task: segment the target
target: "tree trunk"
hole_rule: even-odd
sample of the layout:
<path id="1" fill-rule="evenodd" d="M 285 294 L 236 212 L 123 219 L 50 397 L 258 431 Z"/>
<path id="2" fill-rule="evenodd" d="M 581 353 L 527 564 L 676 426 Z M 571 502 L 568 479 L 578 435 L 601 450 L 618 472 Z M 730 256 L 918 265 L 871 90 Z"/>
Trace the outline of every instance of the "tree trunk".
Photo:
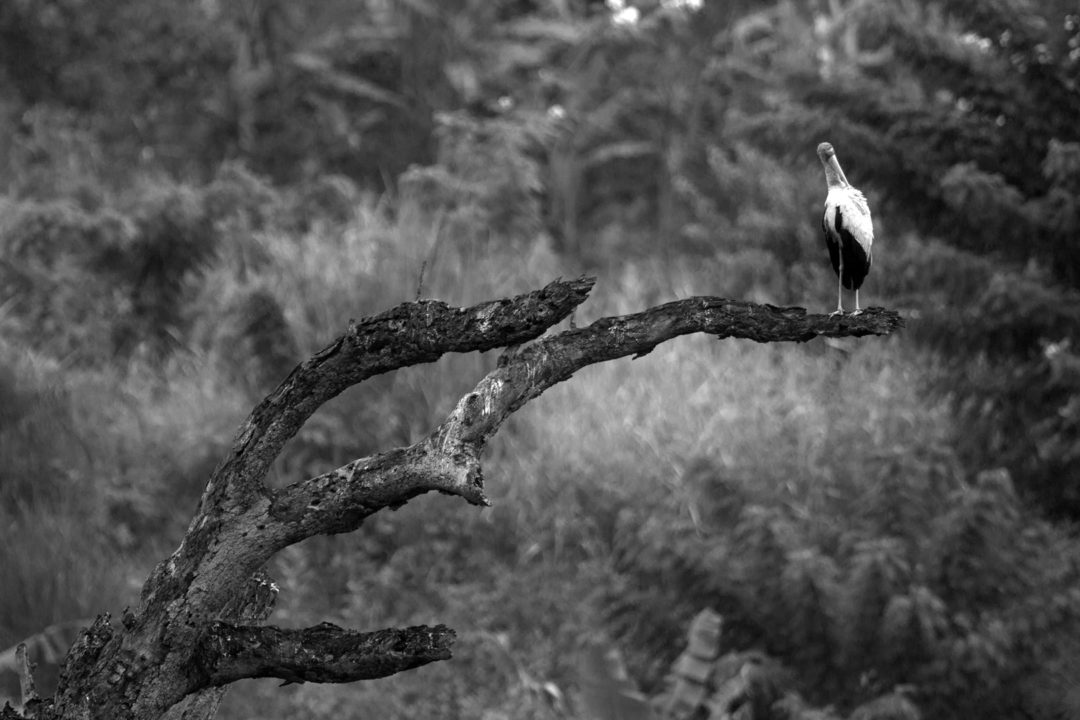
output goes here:
<path id="1" fill-rule="evenodd" d="M 408 303 L 350 325 L 341 337 L 298 367 L 256 407 L 239 429 L 231 450 L 212 475 L 181 545 L 147 578 L 138 607 L 125 610 L 117 625 L 103 614 L 80 637 L 66 659 L 55 697 L 27 703 L 26 712 L 40 718 L 106 718 L 117 720 L 212 717 L 227 685 L 242 678 L 275 677 L 290 682 L 345 682 L 382 677 L 450 657 L 455 632 L 441 625 L 359 632 L 327 624 L 292 631 L 264 625 L 278 589 L 261 571 L 273 554 L 312 535 L 352 532 L 379 509 L 399 507 L 417 495 L 435 490 L 480 506 L 488 505 L 479 459 L 485 443 L 514 411 L 587 365 L 630 355 L 639 358 L 664 341 L 693 332 L 770 342 L 891 333 L 903 324 L 895 312 L 873 308 L 857 316 L 812 315 L 800 308 L 781 308 L 710 297 L 690 298 L 540 337 L 586 300 L 593 278 L 554 282 L 539 291 L 459 309 L 432 300 Z M 434 360 L 448 352 L 484 351 L 506 346 L 497 366 L 457 403 L 450 415 L 424 439 L 412 445 L 357 459 L 335 470 L 274 490 L 265 485 L 265 475 L 284 445 L 322 404 L 367 377 Z M 5 709 L 0 719 L 19 717 L 14 710 Z"/>

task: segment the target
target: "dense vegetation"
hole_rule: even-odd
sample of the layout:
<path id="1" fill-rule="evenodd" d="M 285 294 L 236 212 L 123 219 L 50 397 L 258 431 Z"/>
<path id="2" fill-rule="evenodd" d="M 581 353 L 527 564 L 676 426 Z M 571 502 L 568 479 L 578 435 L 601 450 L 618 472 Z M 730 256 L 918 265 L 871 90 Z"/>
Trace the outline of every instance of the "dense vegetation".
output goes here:
<path id="1" fill-rule="evenodd" d="M 357 627 L 444 621 L 463 631 L 454 660 L 369 686 L 251 687 L 233 693 L 222 716 L 573 717 L 577 659 L 595 641 L 617 643 L 644 689 L 657 691 L 696 611 L 713 606 L 727 617 L 725 638 L 781 659 L 806 701 L 843 711 L 903 684 L 927 717 L 1046 718 L 1080 715 L 1074 668 L 1080 658 L 1080 350 L 1080 16 L 1068 0 L 635 2 L 197 2 L 52 0 L 2 3 L 0 11 L 0 474 L 0 648 L 50 623 L 131 605 L 151 565 L 176 544 L 205 480 L 245 412 L 293 366 L 356 318 L 420 294 L 460 304 L 517 292 L 587 268 L 602 278 L 584 312 L 594 317 L 698 293 L 828 309 L 835 285 L 817 232 L 824 182 L 812 149 L 827 138 L 875 210 L 878 244 L 864 299 L 904 310 L 910 329 L 888 341 L 762 347 L 686 339 L 639 360 L 594 368 L 540 400 L 500 434 L 487 467 L 494 509 L 482 512 L 426 497 L 354 534 L 293 547 L 273 570 L 284 590 L 274 622 L 293 626 L 326 620 Z M 495 358 L 457 357 L 365 384 L 323 409 L 289 447 L 274 474 L 283 483 L 419 437 Z"/>

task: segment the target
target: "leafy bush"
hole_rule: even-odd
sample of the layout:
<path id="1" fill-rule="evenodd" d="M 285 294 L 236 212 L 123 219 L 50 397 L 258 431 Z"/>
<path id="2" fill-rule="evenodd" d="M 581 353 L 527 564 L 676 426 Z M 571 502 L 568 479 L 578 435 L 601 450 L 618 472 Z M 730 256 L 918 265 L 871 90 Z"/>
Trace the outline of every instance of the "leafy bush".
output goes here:
<path id="1" fill-rule="evenodd" d="M 182 307 L 192 275 L 206 268 L 219 246 L 209 219 L 202 194 L 182 185 L 152 185 L 140 195 L 132 215 L 135 231 L 131 237 L 114 243 L 102 260 L 125 292 L 127 323 L 114 329 L 113 341 L 120 355 L 127 355 L 138 349 L 147 351 L 150 355 L 160 357 L 170 352 L 182 343 L 188 328 Z"/>
<path id="2" fill-rule="evenodd" d="M 928 711 L 959 718 L 975 711 L 983 717 L 1004 717 L 1023 708 L 1046 702 L 1066 702 L 1063 690 L 1024 693 L 1025 683 L 1044 671 L 1045 657 L 1071 651 L 1070 632 L 1079 619 L 1071 602 L 1062 599 L 1077 593 L 1078 566 L 1047 546 L 1075 542 L 1026 516 L 1014 493 L 1006 472 L 982 474 L 970 487 L 961 487 L 935 511 L 930 535 L 910 526 L 899 535 L 873 537 L 885 528 L 863 528 L 854 535 L 868 538 L 850 544 L 851 523 L 838 519 L 831 538 L 814 538 L 821 530 L 795 506 L 789 511 L 748 506 L 731 532 L 720 530 L 689 545 L 678 537 L 694 529 L 670 530 L 662 550 L 637 550 L 623 555 L 623 569 L 654 593 L 667 586 L 642 581 L 663 572 L 669 584 L 680 589 L 678 607 L 693 601 L 725 606 L 735 626 L 750 624 L 759 634 L 742 640 L 759 643 L 797 671 L 802 692 L 815 703 L 858 704 L 901 684 L 914 686 L 919 705 Z M 622 621 L 621 626 L 635 645 L 666 641 L 640 634 Z M 646 544 L 661 540 L 645 529 L 632 542 Z M 640 605 L 634 613 L 649 613 L 649 605 Z M 625 612 L 627 596 L 617 604 Z"/>
<path id="3" fill-rule="evenodd" d="M 0 301 L 7 310 L 1 318 L 11 337 L 57 358 L 99 361 L 112 355 L 111 332 L 117 315 L 123 315 L 125 302 L 122 292 L 100 266 L 114 244 L 134 236 L 135 230 L 130 220 L 113 211 L 87 212 L 67 202 L 59 201 L 44 203 L 7 201 L 0 231 L 0 244 L 5 260 L 0 269 L 3 281 L 0 287 Z"/>
<path id="4" fill-rule="evenodd" d="M 5 341 L 0 344 L 0 564 L 4 569 L 4 591 L 0 596 L 0 647 L 6 647 L 55 622 L 83 617 L 103 606 L 116 605 L 125 585 L 116 561 L 116 545 L 105 521 L 106 501 L 92 474 L 97 458 L 80 422 L 76 401 L 62 368 L 55 362 L 35 353 L 26 352 Z"/>

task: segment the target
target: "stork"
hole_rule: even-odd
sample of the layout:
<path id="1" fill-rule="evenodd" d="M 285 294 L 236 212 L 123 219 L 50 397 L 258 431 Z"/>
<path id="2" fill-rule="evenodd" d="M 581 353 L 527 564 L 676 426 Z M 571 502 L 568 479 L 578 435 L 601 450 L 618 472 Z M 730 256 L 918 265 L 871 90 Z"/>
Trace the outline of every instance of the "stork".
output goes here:
<path id="1" fill-rule="evenodd" d="M 837 160 L 835 151 L 830 143 L 824 142 L 817 145 L 817 153 L 824 167 L 828 190 L 822 222 L 822 226 L 832 266 L 838 275 L 838 307 L 831 315 L 843 315 L 842 299 L 843 287 L 855 292 L 855 314 L 861 313 L 858 292 L 870 268 L 872 256 L 873 229 L 870 211 L 864 195 L 849 184 Z"/>

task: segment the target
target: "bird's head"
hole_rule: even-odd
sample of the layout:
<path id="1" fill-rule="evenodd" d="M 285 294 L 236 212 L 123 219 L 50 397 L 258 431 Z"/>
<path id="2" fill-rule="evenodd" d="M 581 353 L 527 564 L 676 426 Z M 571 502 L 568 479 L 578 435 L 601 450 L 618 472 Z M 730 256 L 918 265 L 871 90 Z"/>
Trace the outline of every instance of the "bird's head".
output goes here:
<path id="1" fill-rule="evenodd" d="M 817 153 L 824 167 L 827 181 L 830 187 L 845 187 L 849 185 L 836 157 L 835 151 L 832 145 L 827 142 L 822 142 L 817 147 Z"/>

